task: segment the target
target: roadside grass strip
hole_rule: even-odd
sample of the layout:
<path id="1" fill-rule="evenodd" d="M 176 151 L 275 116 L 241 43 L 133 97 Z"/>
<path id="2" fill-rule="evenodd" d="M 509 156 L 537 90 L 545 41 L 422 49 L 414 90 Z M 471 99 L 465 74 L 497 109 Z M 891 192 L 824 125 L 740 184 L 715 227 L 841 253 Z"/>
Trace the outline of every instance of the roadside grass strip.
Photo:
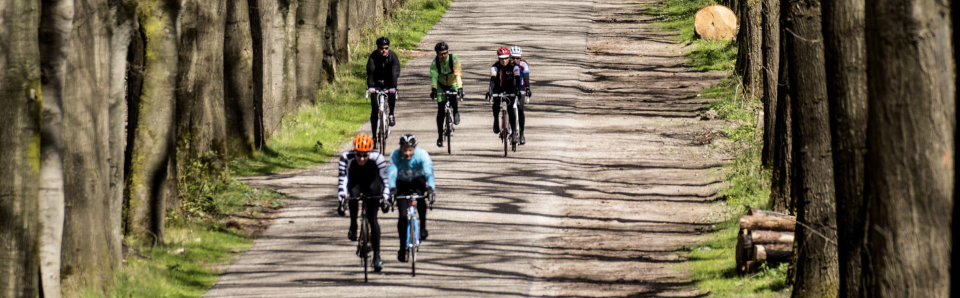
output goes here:
<path id="1" fill-rule="evenodd" d="M 716 85 L 701 91 L 703 97 L 718 99 L 705 108 L 715 110 L 721 119 L 730 124 L 725 131 L 732 144 L 730 149 L 735 157 L 732 163 L 726 166 L 725 186 L 720 192 L 724 200 L 727 220 L 717 225 L 709 240 L 694 246 L 681 248 L 689 252 L 688 259 L 696 285 L 713 297 L 784 297 L 790 292 L 786 277 L 789 264 L 765 266 L 758 273 L 741 276 L 735 270 L 735 248 L 738 229 L 738 218 L 745 213 L 745 206 L 760 208 L 770 208 L 770 173 L 763 169 L 761 163 L 762 144 L 756 133 L 756 112 L 763 109 L 760 101 L 750 101 L 743 99 L 739 76 L 731 75 Z M 698 9 L 717 2 L 710 0 L 664 0 L 660 4 L 650 5 L 648 11 L 659 18 L 658 24 L 667 31 L 679 32 L 677 39 L 691 46 L 686 56 L 690 60 L 686 63 L 698 71 L 723 71 L 731 74 L 736 62 L 737 48 L 729 41 L 707 41 L 698 39 L 694 32 L 694 16 Z"/>
<path id="2" fill-rule="evenodd" d="M 265 189 L 255 189 L 231 178 L 221 182 L 203 181 L 188 185 L 181 185 L 182 212 L 168 215 L 165 239 L 165 245 L 153 247 L 130 244 L 123 267 L 116 272 L 114 282 L 105 296 L 97 289 L 83 289 L 79 291 L 81 297 L 200 297 L 218 281 L 220 273 L 242 253 L 252 246 L 256 231 L 269 223 L 269 216 L 264 214 L 282 207 L 282 195 Z M 406 4 L 395 9 L 392 18 L 385 20 L 379 28 L 365 32 L 359 43 L 351 46 L 351 61 L 339 68 L 336 82 L 322 86 L 315 106 L 301 109 L 296 115 L 286 116 L 282 122 L 282 130 L 267 142 L 269 149 L 246 158 L 236 158 L 230 161 L 231 177 L 272 173 L 284 170 L 305 168 L 327 162 L 368 119 L 370 105 L 364 97 L 366 56 L 372 51 L 375 38 L 387 35 L 404 65 L 420 41 L 447 10 L 454 0 L 408 0 Z M 243 218 L 254 218 L 253 222 L 244 222 Z"/>

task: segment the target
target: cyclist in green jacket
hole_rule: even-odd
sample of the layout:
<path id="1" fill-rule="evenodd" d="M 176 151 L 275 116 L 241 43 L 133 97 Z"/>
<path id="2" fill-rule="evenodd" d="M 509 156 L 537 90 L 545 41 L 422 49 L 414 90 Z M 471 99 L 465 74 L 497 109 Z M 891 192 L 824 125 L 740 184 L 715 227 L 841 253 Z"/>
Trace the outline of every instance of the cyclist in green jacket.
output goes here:
<path id="1" fill-rule="evenodd" d="M 461 99 L 463 97 L 461 64 L 457 56 L 448 53 L 449 45 L 444 42 L 440 42 L 435 45 L 436 58 L 431 65 L 430 72 L 432 85 L 431 98 L 437 100 L 438 106 L 436 121 L 439 136 L 437 142 L 437 147 L 443 147 L 443 126 L 446 96 L 444 92 L 451 90 L 455 90 Z M 454 124 L 458 125 L 460 121 L 460 116 L 458 110 L 458 99 L 452 99 L 451 104 L 453 110 Z"/>

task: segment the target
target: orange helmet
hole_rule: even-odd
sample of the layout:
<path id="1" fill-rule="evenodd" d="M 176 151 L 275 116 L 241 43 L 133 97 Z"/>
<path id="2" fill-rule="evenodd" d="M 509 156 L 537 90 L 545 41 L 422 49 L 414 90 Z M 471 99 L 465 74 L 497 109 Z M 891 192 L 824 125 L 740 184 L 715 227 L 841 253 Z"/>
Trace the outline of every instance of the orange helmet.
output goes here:
<path id="1" fill-rule="evenodd" d="M 360 152 L 368 152 L 372 150 L 374 141 L 373 141 L 372 137 L 364 133 L 361 133 L 355 137 L 354 142 L 353 140 L 354 146 L 354 150 Z"/>

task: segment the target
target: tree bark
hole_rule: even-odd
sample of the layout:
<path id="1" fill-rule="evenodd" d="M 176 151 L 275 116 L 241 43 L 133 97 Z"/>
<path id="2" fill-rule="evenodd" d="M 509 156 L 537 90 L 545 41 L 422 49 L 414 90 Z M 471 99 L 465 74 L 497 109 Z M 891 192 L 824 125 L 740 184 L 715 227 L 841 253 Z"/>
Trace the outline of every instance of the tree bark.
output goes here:
<path id="1" fill-rule="evenodd" d="M 837 259 L 834 185 L 829 118 L 821 27 L 821 8 L 819 0 L 790 0 L 786 28 L 790 46 L 790 71 L 791 95 L 795 128 L 794 143 L 796 174 L 795 179 L 797 210 L 798 217 L 796 278 L 792 297 L 836 297 L 838 292 L 839 275 Z"/>
<path id="2" fill-rule="evenodd" d="M 131 143 L 129 172 L 127 179 L 128 214 L 126 218 L 127 235 L 143 243 L 163 243 L 166 197 L 164 193 L 170 187 L 175 186 L 176 179 L 169 179 L 174 173 L 168 169 L 177 165 L 169 163 L 170 158 L 175 155 L 175 137 L 176 125 L 175 116 L 178 61 L 178 38 L 176 26 L 179 10 L 179 0 L 159 0 L 141 4 L 137 11 L 144 43 L 143 78 L 142 91 L 133 91 L 138 95 L 131 96 L 131 110 L 136 112 L 130 125 L 133 136 Z"/>
<path id="3" fill-rule="evenodd" d="M 827 90 L 829 102 L 836 192 L 836 197 L 839 274 L 840 278 L 840 297 L 859 297 L 860 281 L 860 251 L 863 238 L 863 210 L 862 206 L 864 170 L 863 161 L 866 143 L 867 108 L 866 67 L 864 41 L 864 2 L 859 0 L 826 1 L 822 7 L 823 17 L 823 28 L 827 81 Z"/>
<path id="4" fill-rule="evenodd" d="M 780 231 L 794 231 L 797 227 L 796 221 L 791 219 L 776 217 L 752 216 L 746 215 L 740 218 L 739 223 L 740 228 L 746 230 L 757 230 Z"/>
<path id="5" fill-rule="evenodd" d="M 329 5 L 328 0 L 300 0 L 297 16 L 297 52 L 297 105 L 302 106 L 315 104 L 322 79 L 322 63 L 318 63 L 317 58 L 323 56 L 324 46 L 324 35 Z"/>
<path id="6" fill-rule="evenodd" d="M 283 18 L 283 26 L 282 30 L 284 39 L 283 57 L 283 72 L 282 76 L 283 88 L 283 109 L 280 121 L 282 116 L 295 114 L 300 106 L 297 101 L 297 52 L 296 54 L 297 46 L 296 17 L 299 4 L 298 0 L 281 1 L 280 10 L 280 14 Z M 282 128 L 279 122 L 274 132 Z"/>
<path id="7" fill-rule="evenodd" d="M 268 78 L 266 74 L 269 70 L 264 56 L 266 48 L 264 44 L 264 31 L 265 27 L 260 3 L 267 0 L 248 0 L 248 7 L 250 18 L 250 28 L 252 44 L 252 62 L 253 96 L 253 133 L 254 147 L 258 150 L 265 148 L 265 143 L 264 100 L 267 95 Z"/>
<path id="8" fill-rule="evenodd" d="M 41 8 L 41 17 L 39 30 L 40 42 L 40 53 L 43 102 L 40 148 L 40 178 L 39 195 L 40 217 L 40 280 L 42 287 L 43 297 L 57 298 L 62 296 L 60 284 L 61 254 L 64 220 L 63 123 L 63 99 L 66 79 L 67 58 L 72 49 L 71 36 L 74 24 L 74 0 L 59 0 L 46 2 Z"/>
<path id="9" fill-rule="evenodd" d="M 226 4 L 226 0 L 187 0 L 183 2 L 180 23 L 180 39 L 176 113 L 177 117 L 177 135 L 179 147 L 178 156 L 179 168 L 186 170 L 185 165 L 193 165 L 199 162 L 200 168 L 187 171 L 184 175 L 211 177 L 218 180 L 227 175 L 226 157 L 227 153 L 224 102 L 224 67 L 223 58 Z M 195 179 L 200 177 L 189 177 Z"/>
<path id="10" fill-rule="evenodd" d="M 111 25 L 112 29 L 110 33 L 110 56 L 108 98 L 109 120 L 109 160 L 110 172 L 109 183 L 110 187 L 108 204 L 111 240 L 108 249 L 113 256 L 115 268 L 121 266 L 122 254 L 122 216 L 123 210 L 125 142 L 125 125 L 127 118 L 125 95 L 127 65 L 126 60 L 135 20 L 136 0 L 108 0 Z"/>
<path id="11" fill-rule="evenodd" d="M 748 100 L 760 100 L 763 95 L 763 83 L 764 81 L 762 72 L 764 63 L 763 37 L 762 4 L 762 0 L 745 0 L 741 9 L 744 15 L 740 28 L 746 32 L 743 36 L 745 39 L 740 41 L 740 50 L 746 52 L 740 57 L 746 59 L 742 64 L 743 70 L 741 70 L 745 95 Z"/>
<path id="12" fill-rule="evenodd" d="M 776 130 L 777 115 L 778 117 L 777 102 L 778 75 L 780 56 L 780 0 L 763 0 L 762 18 L 763 44 L 762 86 L 764 117 L 764 133 L 762 153 L 762 161 L 764 166 L 773 168 L 775 162 L 773 158 L 775 149 L 776 135 L 783 132 Z"/>
<path id="13" fill-rule="evenodd" d="M 253 97 L 254 93 L 253 76 L 253 43 L 251 37 L 250 13 L 246 1 L 227 1 L 227 16 L 224 46 L 224 56 L 225 94 L 224 101 L 228 152 L 235 156 L 248 156 L 254 152 L 254 108 Z"/>
<path id="14" fill-rule="evenodd" d="M 780 44 L 777 87 L 774 130 L 776 133 L 772 151 L 773 159 L 771 198 L 773 205 L 772 210 L 795 215 L 794 208 L 792 190 L 793 157 L 792 138 L 793 134 L 792 113 L 790 94 L 789 69 L 789 53 L 787 49 L 788 42 L 783 26 L 783 19 L 781 16 Z M 790 6 L 781 4 L 781 15 Z"/>
<path id="15" fill-rule="evenodd" d="M 265 148 L 265 142 L 279 126 L 283 111 L 282 99 L 283 95 L 283 56 L 285 39 L 283 33 L 283 18 L 279 16 L 279 5 L 276 0 L 248 0 L 250 12 L 251 28 L 251 34 L 254 46 L 253 75 L 255 89 L 254 93 L 255 121 L 255 142 L 258 148 Z"/>
<path id="16" fill-rule="evenodd" d="M 862 268 L 864 297 L 948 297 L 950 293 L 951 213 L 954 206 L 954 166 L 956 117 L 955 68 L 951 41 L 950 8 L 946 1 L 924 0 L 872 0 L 866 2 L 867 83 L 871 101 L 868 105 L 868 112 L 865 199 L 867 217 Z"/>
<path id="17" fill-rule="evenodd" d="M 72 35 L 73 49 L 68 57 L 66 92 L 63 99 L 64 113 L 64 133 L 65 215 L 62 252 L 62 274 L 64 293 L 69 297 L 82 287 L 90 287 L 101 291 L 111 283 L 115 266 L 119 261 L 111 250 L 114 241 L 112 232 L 115 223 L 110 222 L 110 143 L 109 122 L 110 44 L 109 31 L 110 25 L 109 7 L 106 0 L 75 0 L 75 27 Z"/>
<path id="18" fill-rule="evenodd" d="M 38 1 L 12 0 L 0 0 L 0 70 L 0 113 L 0 153 L 0 191 L 0 252 L 0 297 L 35 297 L 39 295 L 39 255 L 37 249 L 40 244 L 38 190 L 41 142 L 40 130 L 41 92 L 38 31 L 41 12 Z"/>

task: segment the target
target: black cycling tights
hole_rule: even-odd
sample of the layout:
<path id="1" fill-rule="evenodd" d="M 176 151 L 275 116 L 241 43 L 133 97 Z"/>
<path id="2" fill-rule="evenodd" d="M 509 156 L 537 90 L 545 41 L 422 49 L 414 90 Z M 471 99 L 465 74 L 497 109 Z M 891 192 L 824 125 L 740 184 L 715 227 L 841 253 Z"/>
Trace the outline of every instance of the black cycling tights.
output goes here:
<path id="1" fill-rule="evenodd" d="M 397 179 L 397 196 L 412 195 L 412 194 L 425 195 L 427 187 L 425 177 L 421 177 L 410 182 L 407 182 Z M 404 200 L 398 199 L 396 203 L 399 221 L 398 219 L 397 227 L 399 234 L 399 241 L 401 249 L 405 249 L 406 245 L 407 229 L 406 231 L 407 221 L 407 214 L 409 206 L 409 200 Z M 426 230 L 427 214 L 427 204 L 426 199 L 422 198 L 417 200 L 417 209 L 420 222 L 420 231 Z"/>
<path id="2" fill-rule="evenodd" d="M 377 133 L 377 120 L 379 109 L 379 105 L 377 99 L 375 95 L 371 95 L 370 102 L 371 100 L 371 110 L 370 121 L 373 132 L 373 136 L 375 137 Z M 397 96 L 396 94 L 389 94 L 388 97 L 389 115 L 394 115 L 395 109 L 395 104 Z"/>
<path id="3" fill-rule="evenodd" d="M 379 206 L 381 201 L 380 197 L 366 198 L 366 213 L 371 229 L 371 242 L 375 256 L 380 254 L 380 243 L 381 233 L 378 218 Z M 351 217 L 350 228 L 352 230 L 356 230 L 358 226 L 357 221 L 359 206 L 358 200 L 350 200 L 349 203 L 350 219 Z"/>
<path id="4" fill-rule="evenodd" d="M 443 132 L 443 124 L 445 116 L 445 102 L 437 102 L 438 106 L 436 120 L 438 134 L 442 136 Z M 453 113 L 452 118 L 458 111 L 458 100 L 454 99 L 451 102 Z"/>
<path id="5" fill-rule="evenodd" d="M 494 119 L 495 124 L 499 123 L 500 106 L 502 98 L 494 98 L 492 107 Z M 517 114 L 509 103 L 507 108 L 510 125 L 513 131 L 517 131 L 516 125 L 515 125 Z M 520 118 L 520 127 L 523 128 L 523 118 Z M 518 111 L 521 111 L 519 115 L 522 115 L 522 108 L 518 106 Z M 516 100 L 516 98 L 512 98 L 509 100 Z"/>

